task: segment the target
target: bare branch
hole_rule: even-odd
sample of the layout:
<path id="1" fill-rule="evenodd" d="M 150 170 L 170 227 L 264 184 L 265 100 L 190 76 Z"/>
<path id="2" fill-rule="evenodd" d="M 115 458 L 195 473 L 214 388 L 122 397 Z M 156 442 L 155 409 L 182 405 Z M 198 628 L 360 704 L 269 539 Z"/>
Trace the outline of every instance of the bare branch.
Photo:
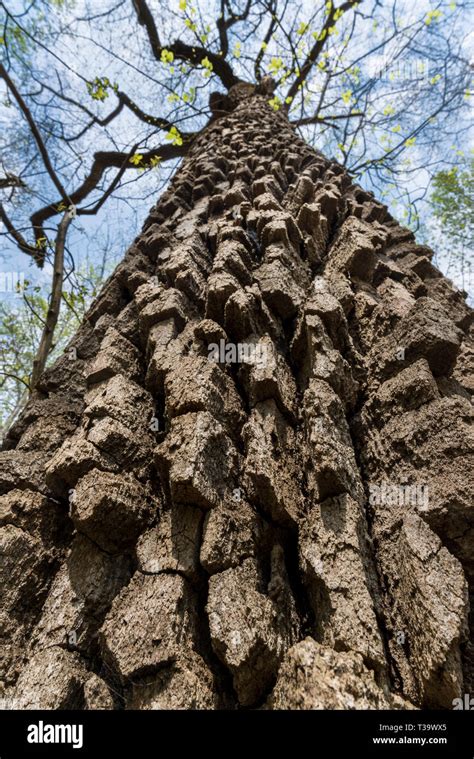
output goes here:
<path id="1" fill-rule="evenodd" d="M 20 249 L 24 252 L 33 257 L 38 266 L 42 267 L 44 260 L 44 253 L 38 246 L 38 248 L 29 244 L 22 235 L 15 227 L 6 212 L 1 202 L 0 205 L 0 219 L 4 225 L 8 233 L 14 240 Z"/>
<path id="2" fill-rule="evenodd" d="M 156 117 L 146 113 L 123 92 L 119 91 L 117 95 L 121 103 L 131 110 L 137 117 L 144 122 L 158 127 L 161 129 L 171 129 L 174 123 L 164 118 Z"/>
<path id="3" fill-rule="evenodd" d="M 162 48 L 153 16 L 145 0 L 132 0 L 133 5 L 137 15 L 137 19 L 140 25 L 144 26 L 146 30 L 154 56 L 158 60 L 160 60 Z"/>
<path id="4" fill-rule="evenodd" d="M 228 36 L 227 32 L 234 24 L 247 18 L 251 8 L 252 0 L 248 0 L 242 13 L 238 14 L 234 14 L 230 6 L 229 0 L 221 0 L 221 7 L 220 14 L 217 20 L 216 24 L 219 34 L 220 45 L 222 56 L 226 58 L 229 48 Z M 230 15 L 226 18 L 225 12 L 227 9 Z"/>
<path id="5" fill-rule="evenodd" d="M 59 315 L 61 303 L 64 271 L 64 252 L 67 230 L 73 218 L 71 212 L 67 211 L 63 216 L 59 225 L 56 238 L 51 296 L 47 314 L 38 349 L 33 364 L 33 368 L 31 380 L 31 390 L 34 389 L 45 367 L 48 356 L 50 352 L 55 330 Z"/>
<path id="6" fill-rule="evenodd" d="M 131 154 L 112 151 L 104 151 L 95 153 L 93 162 L 90 172 L 83 182 L 70 196 L 70 202 L 77 206 L 96 188 L 107 168 L 118 168 L 120 176 L 115 178 L 113 188 L 106 191 L 107 198 L 116 186 L 119 180 L 126 169 L 142 169 L 154 159 L 158 158 L 163 161 L 180 157 L 186 154 L 193 135 L 182 135 L 183 145 L 164 145 L 152 150 L 145 152 L 141 163 L 136 165 L 130 162 Z M 61 201 L 57 200 L 34 213 L 30 218 L 36 240 L 41 239 L 44 235 L 43 226 L 46 220 L 58 214 L 58 207 Z M 91 214 L 90 210 L 77 208 L 78 215 Z M 97 209 L 102 205 L 101 201 Z"/>
<path id="7" fill-rule="evenodd" d="M 191 45 L 185 43 L 179 39 L 172 43 L 162 47 L 153 17 L 145 0 L 132 0 L 137 16 L 139 23 L 145 27 L 153 54 L 156 60 L 160 61 L 162 52 L 165 49 L 171 51 L 177 59 L 189 62 L 195 65 L 200 65 L 202 60 L 207 57 L 213 67 L 213 71 L 220 79 L 223 85 L 228 89 L 237 83 L 239 79 L 234 73 L 232 68 L 223 55 L 217 54 L 204 47 Z"/>
<path id="8" fill-rule="evenodd" d="M 313 66 L 316 62 L 326 43 L 329 35 L 328 30 L 335 25 L 337 16 L 342 12 L 345 12 L 358 2 L 358 0 L 348 0 L 337 9 L 332 1 L 331 7 L 320 34 L 300 69 L 298 76 L 291 85 L 286 95 L 285 101 L 288 99 L 293 99 L 297 93 L 299 88 L 306 80 Z M 285 110 L 289 109 L 289 104 L 285 102 Z"/>
<path id="9" fill-rule="evenodd" d="M 85 208 L 79 209 L 79 215 L 94 215 L 97 213 L 119 184 L 121 178 L 128 167 L 127 162 L 124 162 L 107 189 L 97 203 L 91 208 Z M 129 155 L 131 157 L 135 152 L 138 146 L 135 145 Z"/>
<path id="10" fill-rule="evenodd" d="M 255 60 L 254 69 L 255 77 L 257 81 L 260 81 L 262 75 L 261 72 L 261 63 L 263 59 L 266 47 L 268 44 L 275 29 L 277 22 L 277 17 L 275 13 L 276 9 L 276 5 L 273 0 L 270 0 L 269 7 L 269 11 L 271 15 L 269 24 L 261 46 Z"/>
<path id="11" fill-rule="evenodd" d="M 6 172 L 6 176 L 4 178 L 0 178 L 0 189 L 11 188 L 20 188 L 24 189 L 27 187 L 21 178 L 13 174 Z"/>
<path id="12" fill-rule="evenodd" d="M 4 79 L 13 96 L 17 102 L 27 121 L 33 136 L 35 140 L 47 171 L 53 183 L 64 201 L 68 201 L 68 197 L 67 193 L 55 172 L 52 165 L 47 151 L 39 131 L 32 115 L 29 109 L 15 85 L 1 62 L 0 63 L 0 77 Z"/>
<path id="13" fill-rule="evenodd" d="M 333 121 L 340 120 L 345 120 L 352 117 L 359 117 L 364 116 L 364 113 L 360 111 L 354 111 L 348 114 L 341 114 L 329 116 L 324 116 L 315 115 L 308 117 L 306 117 L 296 120 L 289 122 L 296 126 L 300 126 L 307 125 L 315 123 L 329 123 Z"/>

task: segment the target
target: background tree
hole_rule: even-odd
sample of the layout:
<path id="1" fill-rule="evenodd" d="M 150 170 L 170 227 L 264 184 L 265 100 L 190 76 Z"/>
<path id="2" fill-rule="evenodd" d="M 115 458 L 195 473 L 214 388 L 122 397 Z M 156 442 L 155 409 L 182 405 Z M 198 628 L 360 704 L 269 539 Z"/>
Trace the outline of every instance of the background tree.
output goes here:
<path id="1" fill-rule="evenodd" d="M 459 282 L 464 290 L 472 294 L 472 253 L 474 249 L 474 179 L 473 175 L 474 163 L 472 158 L 462 162 L 460 166 L 438 172 L 433 179 L 430 200 L 435 228 L 431 233 L 431 239 L 436 241 L 436 260 L 446 275 Z"/>
<path id="2" fill-rule="evenodd" d="M 18 283 L 18 291 L 14 297 L 4 298 L 0 305 L 0 436 L 7 432 L 26 402 L 31 388 L 32 370 L 47 318 L 49 307 L 49 299 L 44 293 L 45 288 L 31 283 L 26 280 Z M 104 251 L 100 267 L 90 263 L 84 262 L 79 270 L 69 274 L 61 293 L 63 307 L 58 318 L 46 363 L 51 364 L 59 357 L 78 328 L 92 300 L 98 293 L 106 275 L 111 272 L 113 260 L 108 260 L 107 251 Z M 93 255 L 96 260 L 99 250 L 98 245 Z"/>

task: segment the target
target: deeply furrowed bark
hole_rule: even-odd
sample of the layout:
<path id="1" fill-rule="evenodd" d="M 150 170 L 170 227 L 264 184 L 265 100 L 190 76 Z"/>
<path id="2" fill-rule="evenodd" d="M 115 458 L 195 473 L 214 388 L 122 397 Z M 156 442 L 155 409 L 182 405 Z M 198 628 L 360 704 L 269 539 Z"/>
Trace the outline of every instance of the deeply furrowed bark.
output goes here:
<path id="1" fill-rule="evenodd" d="M 473 512 L 469 496 L 468 423 L 472 414 L 472 317 L 463 299 L 429 262 L 431 253 L 338 166 L 302 142 L 282 116 L 245 85 L 230 90 L 235 108 L 212 123 L 193 144 L 190 154 L 91 310 L 66 354 L 39 380 L 35 393 L 0 454 L 6 597 L 2 613 L 5 703 L 20 708 L 372 708 L 452 707 L 453 700 L 474 687 L 473 646 L 469 631 L 469 587 L 473 587 Z M 253 353 L 248 361 L 224 361 L 239 344 Z"/>

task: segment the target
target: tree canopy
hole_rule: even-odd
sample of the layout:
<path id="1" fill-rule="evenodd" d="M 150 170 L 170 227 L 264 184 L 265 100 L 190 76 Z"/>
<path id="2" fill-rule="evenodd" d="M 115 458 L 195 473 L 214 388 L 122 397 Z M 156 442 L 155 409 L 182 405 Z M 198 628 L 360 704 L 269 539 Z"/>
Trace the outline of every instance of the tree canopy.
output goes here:
<path id="1" fill-rule="evenodd" d="M 383 195 L 407 195 L 412 202 L 420 197 L 420 171 L 428 178 L 461 149 L 469 123 L 469 68 L 465 39 L 470 2 L 409 3 L 402 0 L 353 2 L 297 3 L 290 0 L 221 0 L 217 2 L 124 0 L 96 4 L 86 1 L 40 0 L 28 3 L 2 2 L 1 75 L 4 85 L 3 190 L 7 192 L 0 212 L 7 234 L 42 266 L 59 215 L 73 203 L 79 218 L 96 214 L 113 193 L 127 200 L 156 190 L 156 178 L 143 182 L 144 175 L 160 170 L 163 164 L 183 156 L 194 135 L 209 119 L 209 92 L 224 91 L 239 81 L 260 82 L 266 75 L 274 78 L 275 88 L 269 99 L 272 108 L 284 110 L 306 139 L 344 164 L 354 176 Z M 142 190 L 130 187 L 139 179 Z"/>
<path id="2" fill-rule="evenodd" d="M 434 229 L 430 235 L 424 230 L 425 237 L 435 242 L 435 250 L 437 258 L 442 259 L 447 276 L 460 281 L 461 286 L 468 291 L 472 275 L 472 252 L 474 248 L 474 160 L 472 157 L 449 169 L 439 171 L 433 178 L 430 200 Z"/>

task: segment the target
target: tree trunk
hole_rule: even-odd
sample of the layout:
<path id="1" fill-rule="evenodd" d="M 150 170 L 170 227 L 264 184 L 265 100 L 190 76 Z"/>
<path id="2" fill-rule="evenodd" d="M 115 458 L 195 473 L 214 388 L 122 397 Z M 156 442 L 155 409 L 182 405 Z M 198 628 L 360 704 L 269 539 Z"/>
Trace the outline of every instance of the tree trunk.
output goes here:
<path id="1" fill-rule="evenodd" d="M 423 247 L 338 165 L 303 143 L 283 116 L 245 85 L 235 86 L 225 104 L 228 112 L 213 120 L 196 140 L 169 189 L 151 212 L 143 230 L 92 307 L 68 351 L 42 378 L 0 456 L 7 596 L 3 611 L 6 703 L 21 708 L 219 708 L 223 707 L 324 708 L 452 707 L 453 699 L 473 690 L 473 647 L 469 640 L 468 582 L 473 590 L 473 510 L 469 500 L 468 419 L 472 412 L 468 374 L 473 355 L 469 313 L 462 296 L 430 263 L 431 250 Z"/>

